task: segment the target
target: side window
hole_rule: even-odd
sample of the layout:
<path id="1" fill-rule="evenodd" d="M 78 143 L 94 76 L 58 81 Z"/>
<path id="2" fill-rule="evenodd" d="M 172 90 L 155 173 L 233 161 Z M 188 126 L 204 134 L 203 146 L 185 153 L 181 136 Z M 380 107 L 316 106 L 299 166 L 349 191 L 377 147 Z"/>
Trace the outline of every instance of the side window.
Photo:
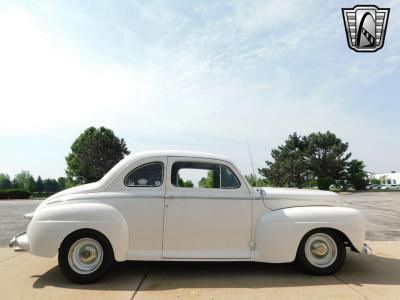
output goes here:
<path id="1" fill-rule="evenodd" d="M 221 165 L 221 187 L 224 188 L 232 188 L 230 189 L 238 188 L 240 187 L 240 183 L 239 181 L 231 169 L 223 165 Z"/>
<path id="2" fill-rule="evenodd" d="M 129 187 L 157 187 L 161 185 L 163 181 L 163 164 L 160 162 L 154 162 L 156 163 L 151 163 L 143 165 L 137 168 L 132 171 L 125 177 L 124 184 Z"/>
<path id="3" fill-rule="evenodd" d="M 180 187 L 191 188 L 195 187 L 202 188 L 220 188 L 220 165 L 218 164 L 207 163 L 193 162 L 175 162 L 172 167 L 171 178 L 171 183 L 175 186 Z"/>

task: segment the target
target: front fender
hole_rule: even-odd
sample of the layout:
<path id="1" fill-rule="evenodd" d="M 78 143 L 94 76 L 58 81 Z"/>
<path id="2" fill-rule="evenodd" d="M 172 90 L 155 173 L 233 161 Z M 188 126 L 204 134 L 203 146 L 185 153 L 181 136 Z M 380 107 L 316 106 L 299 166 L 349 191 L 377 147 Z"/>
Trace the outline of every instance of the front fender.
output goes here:
<path id="1" fill-rule="evenodd" d="M 258 221 L 256 226 L 255 241 L 255 261 L 278 263 L 291 262 L 295 260 L 296 255 L 299 243 L 305 234 L 314 229 L 321 228 L 329 228 L 337 230 L 343 233 L 357 250 L 361 253 L 365 237 L 365 220 L 361 212 L 355 209 L 344 207 L 333 207 L 312 206 L 308 207 L 297 207 L 282 209 L 266 212 Z"/>
<path id="2" fill-rule="evenodd" d="M 58 204 L 50 205 L 36 211 L 28 227 L 27 234 L 29 241 L 29 251 L 34 255 L 46 257 L 53 257 L 58 253 L 58 249 L 65 237 L 76 230 L 83 229 L 91 229 L 99 231 L 107 237 L 113 248 L 115 258 L 118 262 L 125 260 L 127 255 L 129 235 L 127 223 L 122 214 L 116 209 L 110 205 L 98 203 L 67 203 L 63 204 Z"/>

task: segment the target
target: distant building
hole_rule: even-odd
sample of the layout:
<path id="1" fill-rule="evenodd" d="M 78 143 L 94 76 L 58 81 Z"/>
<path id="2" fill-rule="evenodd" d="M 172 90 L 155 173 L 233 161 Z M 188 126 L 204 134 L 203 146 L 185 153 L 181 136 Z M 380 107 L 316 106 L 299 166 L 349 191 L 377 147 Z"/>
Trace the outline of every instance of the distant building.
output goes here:
<path id="1" fill-rule="evenodd" d="M 368 173 L 369 178 L 372 179 L 378 179 L 383 186 L 391 186 L 400 185 L 400 172 L 397 172 L 393 171 L 389 173 Z"/>

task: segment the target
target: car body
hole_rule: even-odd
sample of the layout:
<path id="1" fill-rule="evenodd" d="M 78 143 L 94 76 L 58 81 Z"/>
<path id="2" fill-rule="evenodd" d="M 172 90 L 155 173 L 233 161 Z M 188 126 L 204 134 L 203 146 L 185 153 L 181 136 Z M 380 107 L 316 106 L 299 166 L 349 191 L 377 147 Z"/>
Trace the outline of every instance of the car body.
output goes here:
<path id="1" fill-rule="evenodd" d="M 330 274 L 338 269 L 343 262 L 343 248 L 348 247 L 357 252 L 370 252 L 365 243 L 365 219 L 358 210 L 341 206 L 339 198 L 334 192 L 280 188 L 252 188 L 231 160 L 219 155 L 188 151 L 159 151 L 142 152 L 126 157 L 110 170 L 100 181 L 68 189 L 52 196 L 41 203 L 33 213 L 26 215 L 31 219 L 26 233 L 14 237 L 10 243 L 11 247 L 24 249 L 37 256 L 52 257 L 58 254 L 61 269 L 68 278 L 76 282 L 93 282 L 104 275 L 111 261 L 139 260 L 154 261 L 171 260 L 188 261 L 253 261 L 271 263 L 281 263 L 299 261 L 307 271 L 317 274 Z M 207 170 L 207 178 L 202 177 L 199 182 L 213 181 L 210 186 L 188 187 L 182 178 L 182 173 Z M 310 253 L 318 254 L 317 259 L 325 258 L 329 254 L 331 258 L 330 265 L 313 262 Z"/>
<path id="2" fill-rule="evenodd" d="M 400 185 L 394 184 L 388 184 L 380 186 L 380 189 L 385 190 L 392 190 L 399 189 L 399 187 Z"/>
<path id="3" fill-rule="evenodd" d="M 365 187 L 367 188 L 365 189 L 370 190 L 379 189 L 381 185 L 379 184 L 371 184 Z"/>
<path id="4" fill-rule="evenodd" d="M 372 188 L 372 189 L 377 190 L 375 189 L 379 189 L 383 186 L 380 184 L 374 184 Z"/>

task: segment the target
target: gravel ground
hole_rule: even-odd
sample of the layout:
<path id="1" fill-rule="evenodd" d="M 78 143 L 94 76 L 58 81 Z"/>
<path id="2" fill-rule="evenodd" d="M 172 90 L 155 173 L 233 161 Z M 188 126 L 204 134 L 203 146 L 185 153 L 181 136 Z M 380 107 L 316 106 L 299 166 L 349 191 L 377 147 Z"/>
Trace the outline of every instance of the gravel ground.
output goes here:
<path id="1" fill-rule="evenodd" d="M 367 220 L 367 240 L 385 241 L 386 240 L 400 240 L 400 192 L 365 192 L 341 196 L 345 205 L 356 208 L 363 212 Z M 0 200 L 0 246 L 7 246 L 10 239 L 15 235 L 26 230 L 27 222 L 23 217 L 23 215 L 34 210 L 40 204 L 41 200 Z"/>

